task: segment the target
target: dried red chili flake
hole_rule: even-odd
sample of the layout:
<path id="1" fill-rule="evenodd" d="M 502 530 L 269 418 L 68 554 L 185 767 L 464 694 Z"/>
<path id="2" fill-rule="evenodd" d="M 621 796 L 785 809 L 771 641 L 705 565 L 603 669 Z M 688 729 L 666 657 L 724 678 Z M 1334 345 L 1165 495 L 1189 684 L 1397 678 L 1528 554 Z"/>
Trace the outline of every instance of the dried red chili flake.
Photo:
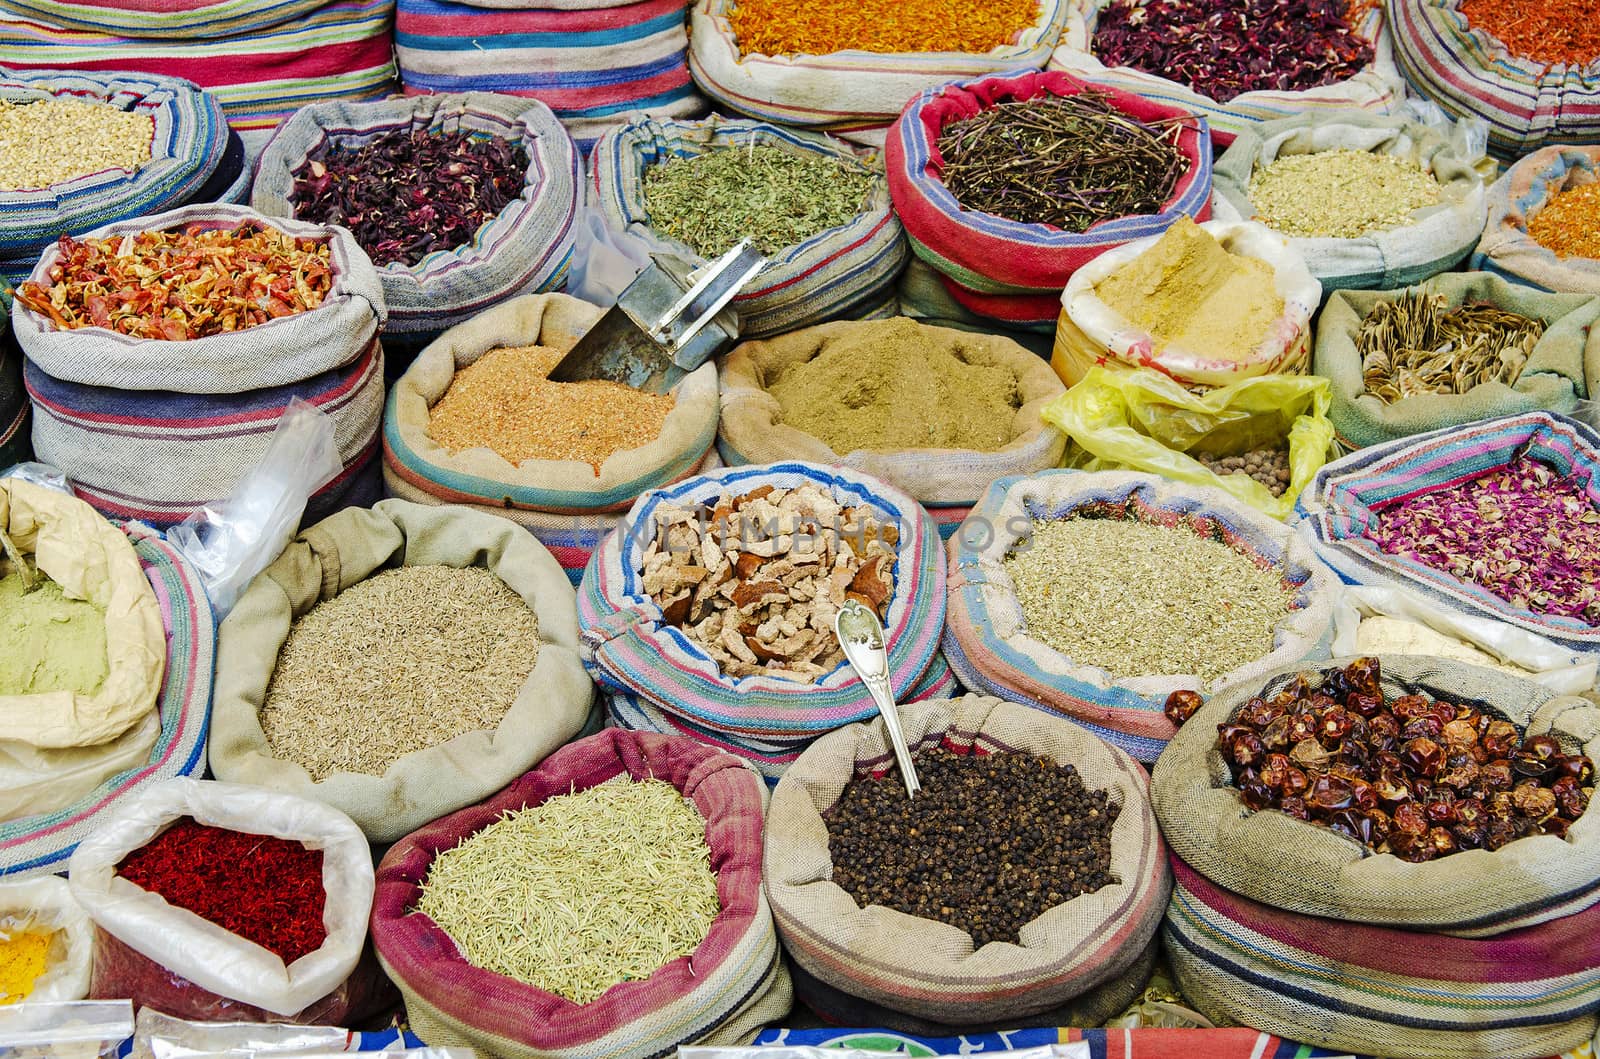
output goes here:
<path id="1" fill-rule="evenodd" d="M 1262 90 L 1300 91 L 1322 87 L 1349 79 L 1373 60 L 1373 46 L 1354 29 L 1355 18 L 1369 5 L 1339 0 L 1113 0 L 1100 11 L 1092 47 L 1097 57 L 1109 66 L 1127 66 L 1173 80 L 1223 103 L 1243 93 Z"/>
<path id="2" fill-rule="evenodd" d="M 319 307 L 331 289 L 332 274 L 327 243 L 294 237 L 260 225 L 248 224 L 232 229 L 201 229 L 196 226 L 177 232 L 145 232 L 127 236 L 78 240 L 65 236 L 60 239 L 61 259 L 48 270 L 49 286 L 29 281 L 17 289 L 16 299 L 65 330 L 97 326 L 135 337 L 181 341 L 237 331 Z"/>
<path id="3" fill-rule="evenodd" d="M 1461 0 L 1459 10 L 1471 28 L 1479 29 L 1498 39 L 1513 55 L 1543 63 L 1585 66 L 1600 59 L 1600 21 L 1595 18 L 1596 10 L 1594 0 Z"/>
<path id="4" fill-rule="evenodd" d="M 1600 627 L 1600 510 L 1577 477 L 1561 477 L 1550 465 L 1526 457 L 1465 483 L 1406 499 L 1380 509 L 1366 535 L 1387 553 L 1404 557 L 1482 587 L 1516 607 L 1536 613 L 1571 618 Z"/>
<path id="5" fill-rule="evenodd" d="M 326 896 L 322 878 L 323 852 L 294 841 L 203 825 L 185 816 L 144 846 L 127 855 L 118 866 L 118 874 L 135 885 L 271 951 L 287 964 L 319 948 L 327 938 L 323 919 Z"/>
<path id="6" fill-rule="evenodd" d="M 392 131 L 358 146 L 331 141 L 296 171 L 291 202 L 299 219 L 348 227 L 376 265 L 415 265 L 430 253 L 454 250 L 470 242 L 483 225 L 494 218 L 522 193 L 531 161 L 521 147 L 499 137 L 421 129 Z"/>

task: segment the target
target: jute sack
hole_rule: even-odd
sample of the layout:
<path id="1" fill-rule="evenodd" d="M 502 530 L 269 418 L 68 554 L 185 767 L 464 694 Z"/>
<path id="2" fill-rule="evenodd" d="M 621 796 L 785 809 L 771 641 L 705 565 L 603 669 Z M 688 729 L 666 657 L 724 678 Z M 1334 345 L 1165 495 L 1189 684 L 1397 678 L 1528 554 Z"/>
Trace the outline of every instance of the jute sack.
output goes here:
<path id="1" fill-rule="evenodd" d="M 912 754 L 938 746 L 960 755 L 1021 751 L 1075 766 L 1086 789 L 1108 791 L 1109 800 L 1122 807 L 1111 837 L 1111 873 L 1118 881 L 1054 907 L 1022 927 L 1018 944 L 993 943 L 974 950 L 972 935 L 953 926 L 873 905 L 863 909 L 833 880 L 828 833 L 822 814 L 832 808 L 851 779 L 890 769 L 893 756 L 881 718 L 828 733 L 806 750 L 778 784 L 769 813 L 765 866 L 767 894 L 787 950 L 796 963 L 828 986 L 916 1017 L 957 1025 L 1006 1021 L 1059 1006 L 1124 974 L 1141 959 L 1160 923 L 1171 886 L 1162 839 L 1148 805 L 1145 773 L 1130 757 L 1071 723 L 1014 703 L 971 695 L 903 707 L 900 720 Z"/>
<path id="2" fill-rule="evenodd" d="M 282 219 L 271 220 L 248 208 L 223 204 L 201 204 L 108 224 L 88 232 L 83 238 L 108 238 L 155 230 L 230 229 L 253 225 L 324 243 L 329 246 L 333 285 L 318 308 L 237 331 L 184 341 L 133 338 L 98 326 L 63 330 L 19 299 L 12 305 L 12 328 L 27 358 L 53 378 L 80 385 L 139 391 L 176 391 L 183 394 L 229 394 L 297 383 L 354 361 L 373 342 L 385 319 L 383 291 L 370 260 L 346 229 Z M 57 245 L 44 251 L 28 280 L 48 288 L 50 271 L 63 256 Z"/>
<path id="3" fill-rule="evenodd" d="M 1151 367 L 1190 387 L 1216 387 L 1263 374 L 1305 374 L 1310 357 L 1312 321 L 1321 301 L 1322 288 L 1291 241 L 1257 223 L 1210 221 L 1200 226 L 1232 253 L 1265 261 L 1273 267 L 1275 287 L 1285 306 L 1257 347 L 1243 362 L 1219 356 L 1212 351 L 1171 346 L 1158 349 L 1155 339 L 1101 301 L 1094 288 L 1156 244 L 1159 234 L 1109 250 L 1073 274 L 1063 293 L 1052 366 L 1069 386 L 1079 382 L 1094 365 Z"/>
<path id="4" fill-rule="evenodd" d="M 1163 711 L 1169 693 L 1182 689 L 1210 693 L 1241 681 L 1257 681 L 1279 666 L 1327 656 L 1338 580 L 1318 561 L 1312 549 L 1281 522 L 1217 490 L 1173 483 L 1148 473 L 1057 471 L 996 481 L 949 545 L 948 605 L 943 650 L 963 686 L 1066 716 L 1145 763 L 1156 760 L 1175 730 Z M 1087 510 L 1096 517 L 1135 520 L 1192 531 L 1204 538 L 1221 541 L 1265 564 L 1282 569 L 1286 585 L 1294 590 L 1294 608 L 1275 626 L 1273 651 L 1206 683 L 1194 674 L 1171 673 L 1118 678 L 1101 668 L 1080 663 L 1030 635 L 1013 580 L 1005 568 L 1004 557 L 1031 534 L 1033 520 L 1065 518 Z"/>
<path id="5" fill-rule="evenodd" d="M 487 447 L 468 449 L 453 455 L 428 435 L 429 410 L 445 395 L 457 372 L 496 348 L 536 344 L 568 349 L 604 314 L 602 309 L 561 293 L 514 298 L 448 330 L 421 353 L 391 390 L 384 427 L 384 467 L 390 482 L 438 498 L 429 502 L 481 504 L 515 510 L 584 515 L 623 512 L 641 493 L 682 479 L 694 473 L 714 444 L 718 412 L 718 386 L 715 365 L 704 364 L 678 383 L 660 437 L 638 448 L 616 453 L 602 463 L 598 475 L 588 463 L 576 460 L 527 460 L 516 467 Z"/>
<path id="6" fill-rule="evenodd" d="M 1472 259 L 1472 268 L 1495 273 L 1515 282 L 1548 291 L 1600 295 L 1600 260 L 1561 256 L 1535 241 L 1528 233 L 1528 224 L 1560 193 L 1600 181 L 1600 146 L 1550 146 L 1531 153 L 1511 166 L 1488 190 L 1488 220 Z"/>
<path id="7" fill-rule="evenodd" d="M 42 932 L 52 935 L 44 969 L 28 991 L 24 1000 L 31 1003 L 65 1002 L 82 1000 L 89 991 L 93 933 L 92 922 L 71 894 L 67 881 L 57 876 L 48 875 L 35 878 L 0 882 L 0 934 L 11 936 L 18 932 Z"/>
<path id="8" fill-rule="evenodd" d="M 1543 614 L 1523 609 L 1479 586 L 1406 557 L 1385 552 L 1366 535 L 1381 509 L 1399 500 L 1451 486 L 1494 471 L 1525 457 L 1593 480 L 1600 471 L 1600 430 L 1556 413 L 1534 411 L 1435 431 L 1365 448 L 1326 465 L 1299 498 L 1297 531 L 1313 543 L 1319 558 L 1349 584 L 1407 587 L 1440 608 L 1493 619 L 1581 653 L 1600 654 L 1600 628 L 1578 619 Z"/>
<path id="9" fill-rule="evenodd" d="M 470 1047 L 489 1059 L 643 1059 L 672 1054 L 682 1043 L 714 1046 L 747 1044 L 761 1026 L 787 1015 L 792 992 L 760 877 L 765 788 L 756 773 L 734 758 L 686 739 L 610 729 L 567 746 L 493 797 L 423 827 L 391 847 L 380 865 L 371 928 L 380 962 L 403 993 L 412 1031 L 435 1046 Z M 707 936 L 692 956 L 670 961 L 645 980 L 619 983 L 593 1002 L 581 1005 L 467 963 L 452 940 L 429 917 L 413 912 L 434 858 L 510 812 L 542 804 L 550 798 L 612 782 L 648 779 L 669 781 L 706 817 L 706 836 L 721 909 Z"/>
<path id="10" fill-rule="evenodd" d="M 1466 850 L 1432 863 L 1410 863 L 1390 854 L 1373 855 L 1353 839 L 1275 811 L 1247 812 L 1217 746 L 1217 728 L 1252 696 L 1270 697 L 1300 673 L 1346 664 L 1347 658 L 1325 663 L 1284 665 L 1263 679 L 1237 683 L 1215 695 L 1176 734 L 1154 769 L 1151 798 L 1174 854 L 1214 884 L 1277 909 L 1336 920 L 1481 936 L 1497 934 L 1572 914 L 1600 900 L 1600 811 L 1586 811 L 1563 839 L 1547 834 L 1516 840 L 1496 851 Z M 1584 698 L 1557 695 L 1544 686 L 1481 667 L 1420 656 L 1379 656 L 1385 699 L 1416 693 L 1449 702 L 1479 705 L 1533 735 L 1549 733 L 1561 741 L 1564 753 L 1600 754 L 1600 707 Z"/>
<path id="11" fill-rule="evenodd" d="M 554 558 L 524 530 L 501 518 L 453 507 L 428 507 L 387 499 L 372 509 L 348 509 L 302 532 L 249 586 L 220 628 L 211 736 L 211 769 L 218 779 L 262 787 L 324 802 L 349 815 L 373 842 L 385 843 L 499 789 L 577 734 L 584 724 L 595 692 L 579 656 L 575 593 Z M 444 742 L 411 750 L 378 776 L 340 771 L 315 782 L 301 765 L 273 754 L 259 721 L 280 651 L 294 620 L 376 573 L 395 566 L 483 566 L 517 593 L 537 615 L 540 646 L 536 664 L 496 729 L 468 732 Z"/>
<path id="12" fill-rule="evenodd" d="M 124 526 L 146 579 L 155 590 L 165 641 L 165 674 L 157 703 L 158 725 L 152 747 L 60 808 L 0 823 L 0 876 L 21 877 L 62 871 L 78 842 L 96 830 L 102 818 L 150 785 L 171 777 L 204 773 L 206 766 L 206 739 L 212 681 L 215 628 L 211 607 L 198 573 L 151 529 L 134 524 Z M 61 765 L 60 752 L 0 753 L 0 783 L 51 791 L 50 776 L 37 770 L 41 758 L 53 767 Z M 121 738 L 132 741 L 142 738 L 136 729 Z"/>
<path id="13" fill-rule="evenodd" d="M 1453 125 L 1448 135 L 1413 120 L 1354 111 L 1304 114 L 1268 122 L 1244 130 L 1216 163 L 1214 182 L 1217 193 L 1214 212 L 1218 220 L 1260 220 L 1248 192 L 1256 168 L 1268 166 L 1280 158 L 1339 150 L 1355 150 L 1398 158 L 1418 166 L 1438 183 L 1441 195 L 1437 203 L 1412 212 L 1402 226 L 1353 238 L 1290 237 L 1289 244 L 1300 251 L 1311 274 L 1329 290 L 1404 287 L 1453 268 L 1468 256 L 1483 230 L 1487 211 L 1481 147 L 1467 144 L 1461 125 Z"/>
<path id="14" fill-rule="evenodd" d="M 666 234 L 650 227 L 645 188 L 646 175 L 653 166 L 714 152 L 763 145 L 798 157 L 815 156 L 832 160 L 853 173 L 870 175 L 872 183 L 859 212 L 848 221 L 776 252 L 731 303 L 739 315 L 742 335 L 753 338 L 775 335 L 834 319 L 880 315 L 894 298 L 894 282 L 910 253 L 880 170 L 876 152 L 858 150 L 821 133 L 785 129 L 761 122 L 729 119 L 715 115 L 699 121 L 641 119 L 619 126 L 600 137 L 591 156 L 591 191 L 609 226 L 620 232 L 643 225 L 656 240 L 667 240 Z M 700 267 L 708 262 L 685 245 L 668 239 L 690 263 Z"/>
<path id="15" fill-rule="evenodd" d="M 1346 923 L 1283 911 L 1233 894 L 1174 857 L 1175 886 L 1163 930 L 1167 955 L 1186 998 L 1219 1025 L 1246 1024 L 1320 1048 L 1375 1053 L 1394 1059 L 1540 1059 L 1584 1046 L 1595 1033 L 1600 1002 L 1600 905 L 1558 920 L 1485 939 L 1467 939 L 1401 929 Z"/>
<path id="16" fill-rule="evenodd" d="M 393 131 L 463 132 L 496 136 L 522 148 L 530 159 L 518 196 L 457 249 L 429 254 L 416 264 L 389 263 L 376 270 L 388 311 L 385 333 L 433 335 L 511 297 L 564 287 L 571 252 L 572 230 L 581 196 L 581 161 L 575 146 L 548 107 L 540 101 L 484 92 L 400 98 L 369 102 L 326 102 L 303 107 L 278 128 L 258 159 L 250 204 L 264 215 L 285 220 L 294 216 L 293 194 L 296 172 L 330 143 L 356 147 Z"/>
<path id="17" fill-rule="evenodd" d="M 1405 99 L 1405 84 L 1393 56 L 1394 49 L 1381 4 L 1367 8 L 1357 28 L 1360 35 L 1373 44 L 1374 60 L 1354 76 L 1320 88 L 1301 91 L 1262 90 L 1246 92 L 1222 102 L 1168 78 L 1129 67 L 1107 67 L 1092 52 L 1100 12 L 1108 0 L 1069 0 L 1067 21 L 1060 41 L 1046 69 L 1067 71 L 1096 83 L 1113 87 L 1201 115 L 1209 122 L 1215 142 L 1224 147 L 1259 123 L 1308 112 L 1315 113 L 1353 109 L 1379 114 L 1392 113 Z"/>
<path id="18" fill-rule="evenodd" d="M 839 454 L 817 437 L 783 422 L 780 405 L 767 388 L 787 371 L 821 356 L 836 342 L 883 329 L 878 323 L 832 322 L 763 341 L 742 342 L 719 361 L 722 407 L 717 446 L 729 466 L 792 459 L 849 467 L 891 483 L 924 504 L 972 505 L 995 478 L 1058 466 L 1065 448 L 1065 435 L 1039 418 L 1042 407 L 1066 391 L 1047 363 L 1007 338 L 975 334 L 914 324 L 929 349 L 945 349 L 967 364 L 1004 367 L 1015 377 L 1020 404 L 1014 415 L 1011 443 L 993 452 L 947 449 L 914 449 L 886 453 L 860 450 Z"/>
<path id="19" fill-rule="evenodd" d="M 1538 410 L 1568 414 L 1600 389 L 1600 334 L 1593 325 L 1600 319 L 1600 294 L 1549 294 L 1485 273 L 1441 274 L 1404 291 L 1333 291 L 1317 323 L 1313 372 L 1329 379 L 1332 391 L 1330 414 L 1339 441 L 1349 449 L 1359 449 L 1434 430 Z M 1497 381 L 1478 383 L 1462 394 L 1418 394 L 1390 404 L 1367 392 L 1363 361 L 1356 342 L 1366 316 L 1378 305 L 1415 291 L 1443 296 L 1448 307 L 1484 303 L 1544 322 L 1546 328 L 1517 379 L 1510 386 Z"/>

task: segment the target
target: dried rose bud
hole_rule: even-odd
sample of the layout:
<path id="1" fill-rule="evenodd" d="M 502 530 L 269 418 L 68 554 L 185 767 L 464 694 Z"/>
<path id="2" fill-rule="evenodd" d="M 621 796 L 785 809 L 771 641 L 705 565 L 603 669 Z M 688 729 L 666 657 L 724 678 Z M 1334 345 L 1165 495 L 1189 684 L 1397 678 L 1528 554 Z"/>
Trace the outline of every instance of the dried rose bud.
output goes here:
<path id="1" fill-rule="evenodd" d="M 1181 726 L 1191 718 L 1204 704 L 1203 699 L 1198 692 L 1190 690 L 1178 690 L 1171 693 L 1166 700 L 1164 711 L 1168 719 L 1176 726 Z"/>

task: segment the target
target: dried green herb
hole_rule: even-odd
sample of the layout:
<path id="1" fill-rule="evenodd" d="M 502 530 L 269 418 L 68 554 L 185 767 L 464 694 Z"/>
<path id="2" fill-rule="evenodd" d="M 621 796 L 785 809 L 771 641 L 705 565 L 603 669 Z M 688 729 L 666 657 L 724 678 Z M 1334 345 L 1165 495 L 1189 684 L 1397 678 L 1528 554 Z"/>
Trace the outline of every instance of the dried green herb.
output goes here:
<path id="1" fill-rule="evenodd" d="M 1412 290 L 1392 301 L 1378 302 L 1364 320 L 1356 340 L 1367 392 L 1389 404 L 1417 394 L 1463 394 L 1480 384 L 1498 382 L 1508 386 L 1515 384 L 1545 329 L 1543 322 L 1484 303 L 1468 304 L 1447 311 L 1445 297 Z"/>
<path id="2" fill-rule="evenodd" d="M 1260 221 L 1274 230 L 1293 237 L 1354 238 L 1407 225 L 1414 211 L 1439 203 L 1442 191 L 1436 179 L 1409 159 L 1370 151 L 1344 149 L 1282 156 L 1253 172 L 1248 195 Z"/>
<path id="3" fill-rule="evenodd" d="M 794 153 L 752 141 L 748 145 L 724 147 L 697 156 L 677 158 L 650 167 L 645 174 L 645 203 L 650 225 L 658 232 L 684 243 L 702 257 L 716 258 L 748 236 L 759 251 L 770 256 L 851 220 L 861 212 L 875 177 L 864 167 L 813 153 Z"/>

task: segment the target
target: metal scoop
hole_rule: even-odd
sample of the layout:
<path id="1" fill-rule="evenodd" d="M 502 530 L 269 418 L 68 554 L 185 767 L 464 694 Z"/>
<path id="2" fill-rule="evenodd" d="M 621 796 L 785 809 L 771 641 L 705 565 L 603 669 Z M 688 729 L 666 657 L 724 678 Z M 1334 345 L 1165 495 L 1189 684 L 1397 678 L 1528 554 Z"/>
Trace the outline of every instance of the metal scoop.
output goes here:
<path id="1" fill-rule="evenodd" d="M 882 625 L 874 612 L 857 600 L 850 600 L 836 615 L 835 632 L 846 657 L 869 692 L 882 715 L 909 797 L 914 797 L 921 789 L 912 757 L 907 746 L 889 678 L 889 668 Z"/>
<path id="2" fill-rule="evenodd" d="M 622 293 L 617 302 L 575 345 L 547 376 L 554 382 L 573 382 L 599 379 L 616 382 L 647 392 L 662 393 L 738 339 L 740 324 L 736 313 L 727 307 L 733 298 L 768 262 L 746 239 L 715 261 L 697 270 L 670 255 L 654 255 L 651 263 Z"/>

